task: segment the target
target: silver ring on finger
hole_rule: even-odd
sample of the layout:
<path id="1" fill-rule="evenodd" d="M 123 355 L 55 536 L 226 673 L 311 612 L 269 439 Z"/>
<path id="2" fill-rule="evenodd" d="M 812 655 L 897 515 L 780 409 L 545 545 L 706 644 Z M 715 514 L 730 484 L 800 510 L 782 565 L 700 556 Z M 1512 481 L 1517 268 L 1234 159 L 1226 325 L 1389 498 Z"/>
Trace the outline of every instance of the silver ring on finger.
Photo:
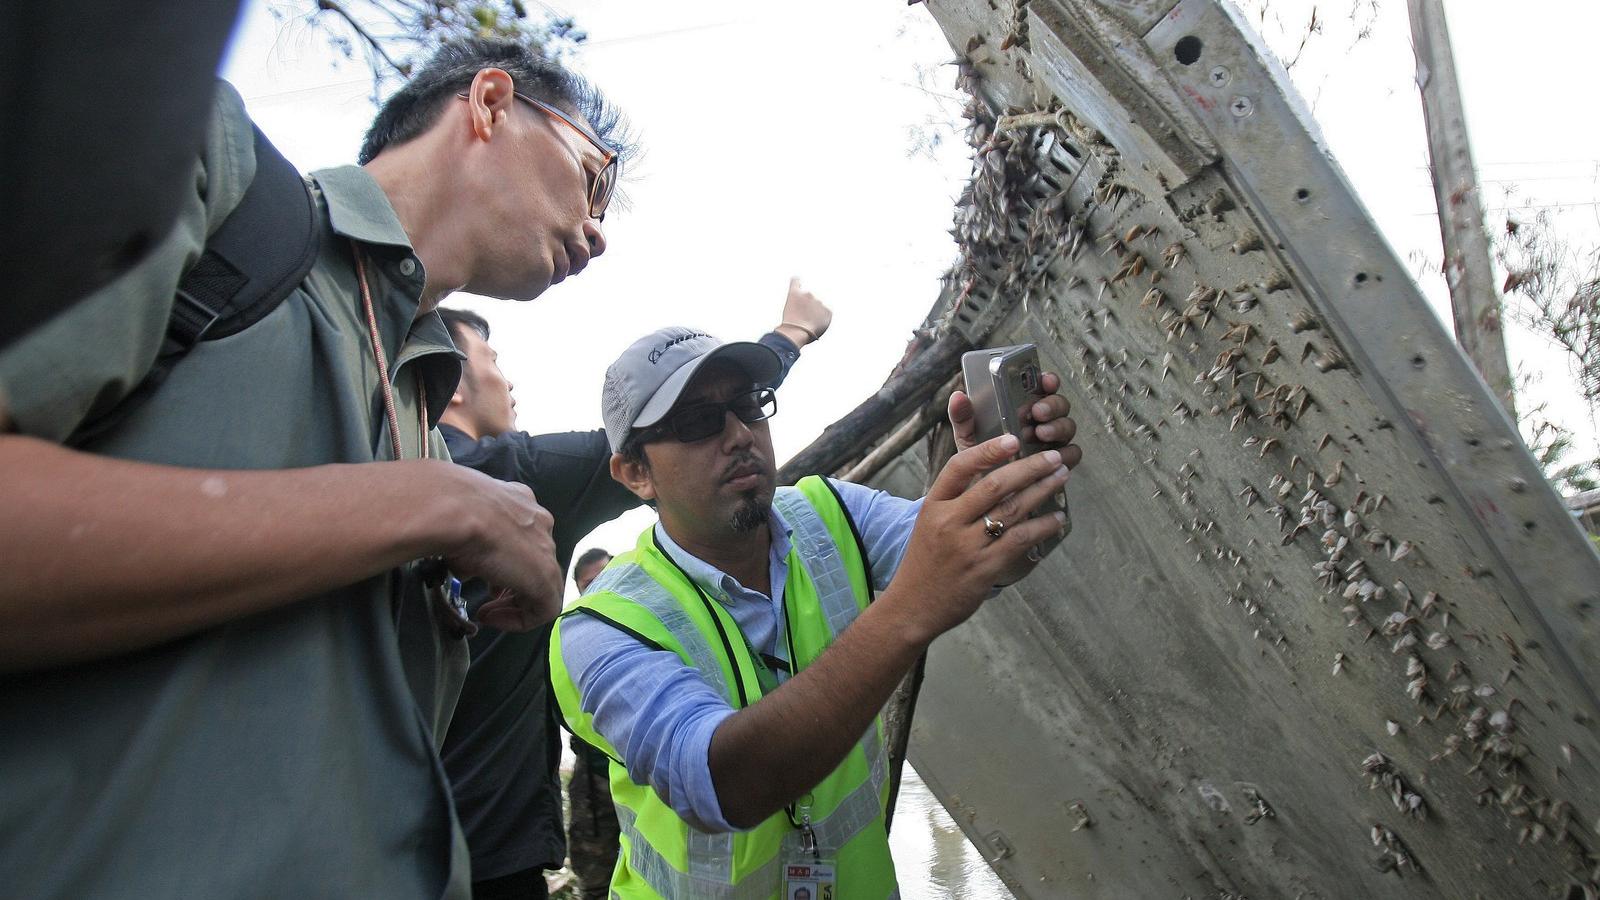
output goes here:
<path id="1" fill-rule="evenodd" d="M 1004 534 L 1006 527 L 1005 522 L 994 519 L 987 515 L 983 516 L 985 533 L 992 539 L 998 539 Z"/>

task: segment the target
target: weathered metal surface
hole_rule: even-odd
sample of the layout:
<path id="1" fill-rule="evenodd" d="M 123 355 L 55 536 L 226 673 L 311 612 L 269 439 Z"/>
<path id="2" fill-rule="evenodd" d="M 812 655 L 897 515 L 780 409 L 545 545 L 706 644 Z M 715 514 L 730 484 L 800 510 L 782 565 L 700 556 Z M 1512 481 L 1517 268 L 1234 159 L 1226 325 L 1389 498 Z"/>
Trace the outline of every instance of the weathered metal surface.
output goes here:
<path id="1" fill-rule="evenodd" d="M 1018 896 L 1490 897 L 1582 896 L 1600 880 L 1600 703 L 1600 560 L 1539 473 L 1491 396 L 1434 318 L 1321 144 L 1286 82 L 1232 11 L 1212 0 L 1141 4 L 1063 0 L 934 0 L 928 4 L 960 55 L 974 104 L 975 179 L 956 214 L 963 259 L 932 319 L 978 343 L 1039 342 L 1044 359 L 1064 375 L 1088 459 L 1069 485 L 1076 531 L 1039 571 L 934 645 L 914 726 L 910 759 Z M 922 448 L 914 446 L 879 473 L 875 483 L 915 496 L 927 479 Z M 1125 28 L 1156 6 L 1166 6 L 1144 33 L 1055 32 L 1108 14 Z M 1079 112 L 1061 96 L 1116 98 L 1117 105 Z M 1125 146 L 1094 117 L 1126 113 Z M 1150 97 L 1164 93 L 1183 101 L 1178 115 Z"/>

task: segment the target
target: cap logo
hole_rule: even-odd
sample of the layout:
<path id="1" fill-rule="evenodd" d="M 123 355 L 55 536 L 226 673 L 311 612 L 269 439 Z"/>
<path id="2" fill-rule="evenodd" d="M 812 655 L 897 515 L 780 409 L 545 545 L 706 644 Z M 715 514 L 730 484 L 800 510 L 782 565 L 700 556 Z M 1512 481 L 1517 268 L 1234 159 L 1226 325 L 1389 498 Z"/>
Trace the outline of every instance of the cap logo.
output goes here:
<path id="1" fill-rule="evenodd" d="M 648 355 L 648 359 L 651 364 L 656 364 L 666 351 L 678 344 L 697 338 L 705 337 L 709 338 L 710 335 L 699 333 L 692 333 L 674 338 L 657 348 L 652 350 Z"/>

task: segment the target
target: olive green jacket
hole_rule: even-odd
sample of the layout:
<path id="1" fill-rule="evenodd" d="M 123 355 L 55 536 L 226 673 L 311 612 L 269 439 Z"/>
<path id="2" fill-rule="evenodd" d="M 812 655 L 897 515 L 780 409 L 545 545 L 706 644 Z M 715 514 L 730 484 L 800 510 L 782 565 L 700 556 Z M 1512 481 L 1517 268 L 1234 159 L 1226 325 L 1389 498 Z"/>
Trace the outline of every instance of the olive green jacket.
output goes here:
<path id="1" fill-rule="evenodd" d="M 0 865 L 8 895 L 25 897 L 433 897 L 466 895 L 465 850 L 436 752 L 466 669 L 466 644 L 438 627 L 411 565 L 370 579 L 137 653 L 0 680 Z M 323 222 L 319 258 L 302 284 L 273 312 L 241 333 L 195 346 L 148 401 L 86 450 L 108 456 L 186 467 L 270 469 L 383 460 L 393 456 L 353 265 L 352 241 L 364 252 L 407 458 L 419 452 L 419 384 L 435 421 L 460 378 L 460 359 L 436 313 L 416 317 L 425 276 L 383 191 L 363 169 L 345 166 L 311 176 Z M 237 92 L 221 84 L 209 132 L 175 230 L 133 271 L 0 353 L 0 384 L 18 432 L 58 442 L 138 384 L 156 356 L 180 277 L 242 195 L 255 169 L 250 124 Z M 429 432 L 434 457 L 449 458 L 436 429 Z"/>

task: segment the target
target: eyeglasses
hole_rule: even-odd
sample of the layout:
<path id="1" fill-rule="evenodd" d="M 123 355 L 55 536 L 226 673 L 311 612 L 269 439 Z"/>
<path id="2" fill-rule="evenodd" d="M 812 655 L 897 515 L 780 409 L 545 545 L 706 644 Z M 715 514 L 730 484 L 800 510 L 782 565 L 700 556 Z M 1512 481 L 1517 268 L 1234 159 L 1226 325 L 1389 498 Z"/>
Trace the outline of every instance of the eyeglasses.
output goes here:
<path id="1" fill-rule="evenodd" d="M 673 411 L 662 424 L 643 431 L 638 435 L 639 442 L 644 443 L 662 439 L 669 433 L 682 443 L 693 443 L 721 434 L 726 424 L 726 413 L 731 412 L 742 422 L 750 424 L 770 418 L 776 411 L 775 391 L 770 388 L 762 388 L 733 396 L 725 402 L 706 402 L 692 404 Z"/>
<path id="2" fill-rule="evenodd" d="M 520 92 L 513 91 L 513 96 L 531 105 L 574 130 L 601 153 L 603 160 L 600 172 L 589 180 L 588 213 L 589 217 L 602 221 L 615 189 L 620 173 L 620 161 L 617 153 L 609 148 L 586 128 L 557 108 Z M 467 94 L 458 92 L 457 97 L 464 100 L 469 99 Z"/>

